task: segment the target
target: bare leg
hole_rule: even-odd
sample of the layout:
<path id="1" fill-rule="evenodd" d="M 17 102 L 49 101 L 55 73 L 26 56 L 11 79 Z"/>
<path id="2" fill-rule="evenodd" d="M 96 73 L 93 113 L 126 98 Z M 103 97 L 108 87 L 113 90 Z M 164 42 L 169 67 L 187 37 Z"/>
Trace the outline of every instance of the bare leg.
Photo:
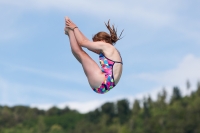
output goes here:
<path id="1" fill-rule="evenodd" d="M 103 81 L 105 77 L 105 75 L 104 75 L 99 67 L 93 59 L 81 48 L 77 42 L 74 34 L 72 30 L 68 30 L 68 32 L 70 43 L 71 49 L 73 54 L 77 60 L 81 63 L 85 73 L 88 79 L 88 81 L 90 85 L 92 88 L 96 88 L 100 86 Z"/>

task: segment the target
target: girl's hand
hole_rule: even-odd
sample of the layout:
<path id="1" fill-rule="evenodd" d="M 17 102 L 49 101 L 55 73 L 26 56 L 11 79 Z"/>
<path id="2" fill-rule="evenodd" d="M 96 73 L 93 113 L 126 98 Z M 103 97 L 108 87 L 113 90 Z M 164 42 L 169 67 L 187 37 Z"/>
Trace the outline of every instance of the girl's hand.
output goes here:
<path id="1" fill-rule="evenodd" d="M 78 27 L 68 18 L 65 19 L 66 23 L 66 27 L 72 30 L 74 30 L 75 27 Z"/>

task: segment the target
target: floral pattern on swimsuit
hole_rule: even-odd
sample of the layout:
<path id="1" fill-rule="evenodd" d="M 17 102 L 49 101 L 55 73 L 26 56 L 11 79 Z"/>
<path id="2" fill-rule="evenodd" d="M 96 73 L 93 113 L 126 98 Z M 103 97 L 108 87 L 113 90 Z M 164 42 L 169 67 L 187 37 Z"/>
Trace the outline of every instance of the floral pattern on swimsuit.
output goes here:
<path id="1" fill-rule="evenodd" d="M 115 63 L 115 61 L 113 61 L 105 57 L 103 53 L 100 53 L 99 56 L 100 63 L 101 65 L 101 69 L 104 74 L 105 72 L 105 78 L 103 82 L 100 86 L 99 88 L 91 88 L 96 92 L 102 94 L 103 94 L 107 92 L 115 86 L 115 84 L 113 74 L 113 66 Z"/>

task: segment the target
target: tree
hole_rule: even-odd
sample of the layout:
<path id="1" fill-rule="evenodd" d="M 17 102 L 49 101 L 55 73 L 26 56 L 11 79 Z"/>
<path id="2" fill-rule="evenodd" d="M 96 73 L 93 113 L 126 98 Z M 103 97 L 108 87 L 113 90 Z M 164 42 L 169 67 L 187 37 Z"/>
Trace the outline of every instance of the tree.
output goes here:
<path id="1" fill-rule="evenodd" d="M 101 110 L 103 114 L 106 114 L 110 116 L 110 117 L 114 117 L 115 113 L 115 107 L 114 103 L 108 102 L 106 103 L 101 106 Z"/>
<path id="2" fill-rule="evenodd" d="M 104 104 L 101 106 L 101 109 L 102 115 L 107 115 L 108 119 L 107 117 L 107 123 L 106 121 L 107 124 L 111 123 L 112 120 L 116 114 L 115 111 L 115 107 L 114 103 L 108 102 Z"/>
<path id="3" fill-rule="evenodd" d="M 90 122 L 94 123 L 98 123 L 100 119 L 101 115 L 101 111 L 100 113 L 99 109 L 95 109 L 94 111 L 91 111 L 86 114 L 86 120 L 88 120 Z"/>
<path id="4" fill-rule="evenodd" d="M 191 86 L 190 82 L 188 81 L 190 80 L 187 80 L 186 85 L 187 89 L 189 90 Z"/>
<path id="5" fill-rule="evenodd" d="M 165 89 L 163 89 L 162 93 L 158 93 L 157 100 L 155 103 L 155 107 L 161 109 L 162 109 L 166 106 L 166 102 L 167 92 L 166 93 Z"/>
<path id="6" fill-rule="evenodd" d="M 150 106 L 148 101 L 145 97 L 144 99 L 143 106 L 143 114 L 144 118 L 146 118 L 150 116 Z"/>
<path id="7" fill-rule="evenodd" d="M 128 120 L 130 116 L 130 111 L 129 104 L 128 100 L 124 99 L 117 102 L 117 111 L 118 117 L 120 121 L 121 124 L 124 124 L 127 120 L 128 122 Z"/>
<path id="8" fill-rule="evenodd" d="M 132 111 L 133 115 L 138 115 L 138 114 L 141 109 L 140 104 L 138 100 L 135 100 L 134 102 Z"/>
<path id="9" fill-rule="evenodd" d="M 51 115 L 60 115 L 61 113 L 61 109 L 58 108 L 54 106 L 54 107 L 51 108 L 45 113 L 50 116 Z"/>
<path id="10" fill-rule="evenodd" d="M 196 92 L 199 97 L 200 95 L 200 80 L 197 84 L 197 92 Z"/>
<path id="11" fill-rule="evenodd" d="M 174 87 L 173 89 L 173 93 L 171 99 L 171 103 L 173 103 L 173 102 L 178 100 L 182 98 L 180 89 L 178 87 Z"/>

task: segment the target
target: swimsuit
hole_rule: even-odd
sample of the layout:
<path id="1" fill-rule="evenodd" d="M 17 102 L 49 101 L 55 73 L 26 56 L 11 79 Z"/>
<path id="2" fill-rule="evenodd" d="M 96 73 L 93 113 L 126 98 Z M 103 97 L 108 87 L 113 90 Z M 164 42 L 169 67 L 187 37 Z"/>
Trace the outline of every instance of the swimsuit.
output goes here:
<path id="1" fill-rule="evenodd" d="M 106 57 L 105 57 L 103 53 L 100 53 L 99 55 L 100 65 L 101 63 L 101 68 L 102 72 L 106 75 L 105 76 L 103 83 L 100 86 L 99 88 L 91 88 L 96 92 L 102 94 L 106 93 L 107 92 L 114 87 L 115 87 L 115 83 L 113 75 L 113 67 L 115 63 L 119 63 L 124 64 L 121 62 L 114 61 Z"/>

